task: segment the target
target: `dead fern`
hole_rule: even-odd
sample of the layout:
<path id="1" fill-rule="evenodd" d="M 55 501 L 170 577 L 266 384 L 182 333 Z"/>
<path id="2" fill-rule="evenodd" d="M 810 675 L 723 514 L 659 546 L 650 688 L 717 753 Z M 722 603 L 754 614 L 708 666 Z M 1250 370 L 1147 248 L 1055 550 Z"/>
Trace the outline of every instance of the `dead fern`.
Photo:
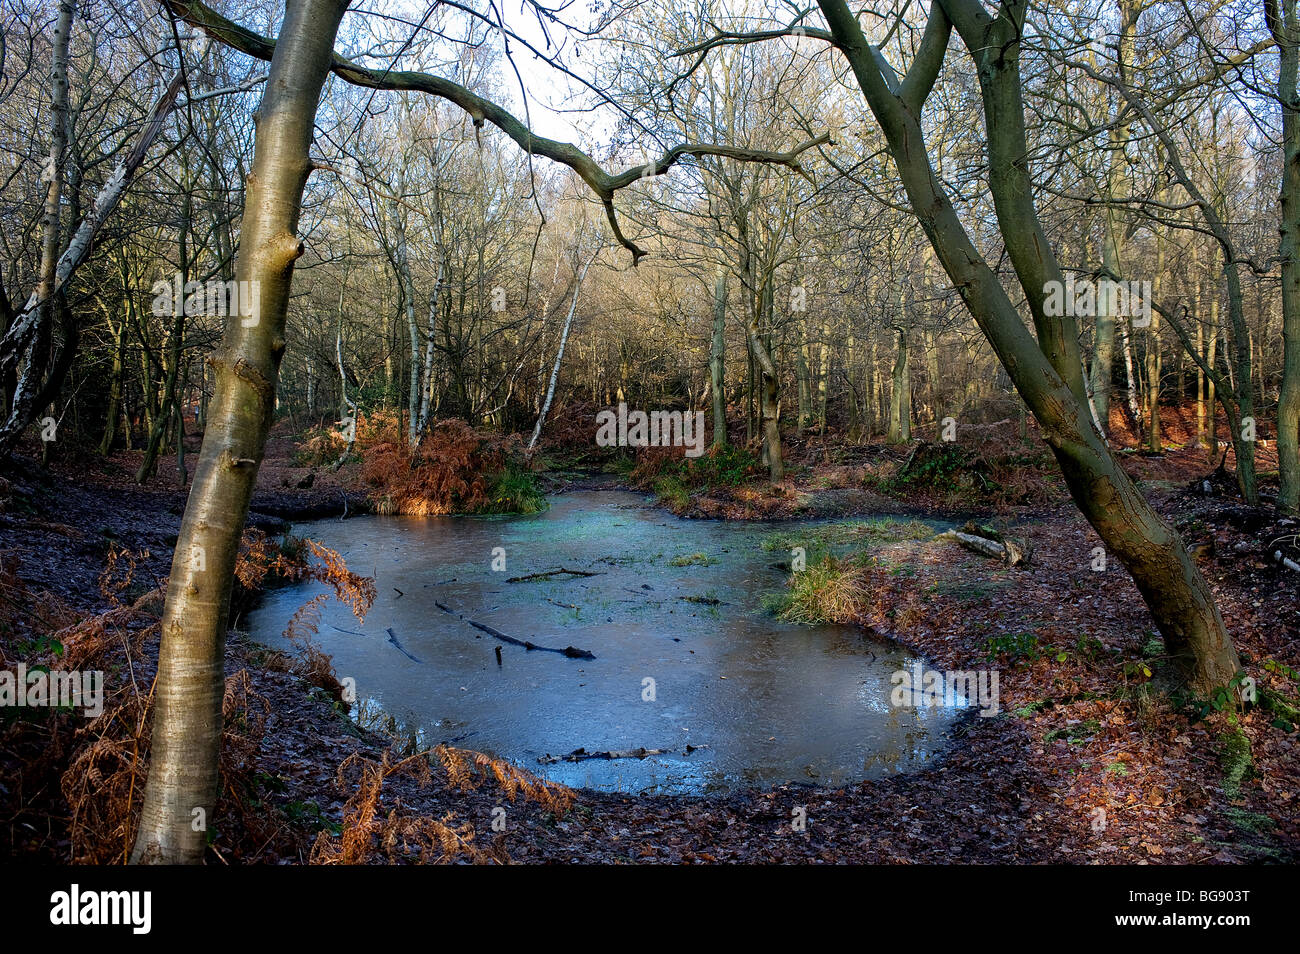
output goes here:
<path id="1" fill-rule="evenodd" d="M 339 765 L 336 781 L 342 791 L 349 787 L 348 777 L 354 772 L 359 776 L 353 793 L 344 806 L 342 828 L 339 834 L 321 832 L 312 848 L 309 863 L 322 865 L 418 862 L 422 864 L 448 863 L 459 859 L 477 863 L 502 863 L 507 860 L 501 851 L 484 851 L 474 843 L 475 831 L 467 821 L 456 825 L 452 812 L 437 818 L 402 811 L 399 800 L 385 814 L 383 803 L 385 781 L 403 775 L 413 778 L 419 787 L 424 788 L 433 780 L 426 752 L 392 762 L 386 750 L 378 762 L 355 753 Z"/>
<path id="2" fill-rule="evenodd" d="M 475 790 L 485 779 L 494 779 L 512 803 L 522 794 L 524 800 L 536 803 L 560 817 L 571 808 L 576 798 L 576 792 L 563 785 L 545 780 L 507 761 L 495 758 L 479 752 L 439 745 L 431 751 L 447 772 L 448 786 L 463 791 Z"/>
<path id="3" fill-rule="evenodd" d="M 505 472 L 508 466 L 524 467 L 522 445 L 517 437 L 503 437 L 476 430 L 461 420 L 445 420 L 437 423 L 413 453 L 404 439 L 377 444 L 366 449 L 362 477 L 373 489 L 371 496 L 373 506 L 379 513 L 424 516 L 463 512 L 491 512 L 498 504 L 491 492 L 493 481 Z"/>

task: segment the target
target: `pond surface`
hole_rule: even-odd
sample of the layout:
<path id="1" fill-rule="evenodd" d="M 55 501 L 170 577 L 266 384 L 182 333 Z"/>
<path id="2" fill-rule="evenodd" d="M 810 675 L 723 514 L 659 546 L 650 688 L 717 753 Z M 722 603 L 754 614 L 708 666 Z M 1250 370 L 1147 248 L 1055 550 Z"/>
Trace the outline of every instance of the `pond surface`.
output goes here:
<path id="1" fill-rule="evenodd" d="M 762 609 L 761 596 L 783 588 L 790 553 L 763 551 L 760 541 L 776 528 L 787 533 L 798 525 L 683 520 L 647 506 L 639 494 L 595 490 L 559 496 L 543 514 L 518 517 L 363 517 L 299 523 L 294 530 L 342 553 L 352 571 L 375 576 L 379 596 L 363 624 L 333 600 L 324 606 L 315 642 L 332 657 L 339 678 L 353 678 L 362 708 L 379 708 L 431 744 L 444 742 L 504 757 L 549 779 L 600 790 L 683 794 L 787 783 L 835 785 L 916 768 L 943 747 L 943 734 L 961 708 L 891 707 L 891 673 L 911 667 L 917 657 L 850 627 L 780 623 Z M 282 630 L 296 609 L 324 588 L 306 584 L 272 591 L 242 625 L 260 642 L 288 650 Z M 542 647 L 588 651 L 595 658 L 576 658 L 504 642 L 466 620 Z M 644 748 L 664 752 L 642 758 L 551 760 L 575 752 L 626 752 Z M 596 575 L 507 580 L 562 568 Z"/>

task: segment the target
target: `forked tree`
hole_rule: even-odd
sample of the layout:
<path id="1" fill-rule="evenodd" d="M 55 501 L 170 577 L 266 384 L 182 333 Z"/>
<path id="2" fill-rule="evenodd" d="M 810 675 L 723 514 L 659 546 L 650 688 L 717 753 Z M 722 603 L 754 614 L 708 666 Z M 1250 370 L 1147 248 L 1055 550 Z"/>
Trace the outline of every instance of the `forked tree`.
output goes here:
<path id="1" fill-rule="evenodd" d="M 881 51 L 869 43 L 845 0 L 818 0 L 829 30 L 790 27 L 823 38 L 844 56 L 884 137 L 912 209 L 944 269 L 1039 424 L 1079 509 L 1133 578 L 1149 609 L 1185 684 L 1200 692 L 1228 685 L 1241 667 L 1210 589 L 1178 535 L 1140 493 L 1093 422 L 1083 377 L 1077 324 L 1072 317 L 1048 315 L 1045 303 L 1049 283 L 1063 283 L 1062 270 L 1038 218 L 1028 155 L 1019 55 L 1029 4 L 1024 0 L 1004 0 L 993 14 L 977 0 L 939 0 L 931 4 L 924 34 L 910 67 L 900 79 Z M 980 86 L 990 184 L 1000 234 L 1029 308 L 1035 332 L 1031 334 L 996 273 L 976 247 L 932 166 L 921 121 L 922 111 L 939 78 L 954 27 L 973 62 Z"/>

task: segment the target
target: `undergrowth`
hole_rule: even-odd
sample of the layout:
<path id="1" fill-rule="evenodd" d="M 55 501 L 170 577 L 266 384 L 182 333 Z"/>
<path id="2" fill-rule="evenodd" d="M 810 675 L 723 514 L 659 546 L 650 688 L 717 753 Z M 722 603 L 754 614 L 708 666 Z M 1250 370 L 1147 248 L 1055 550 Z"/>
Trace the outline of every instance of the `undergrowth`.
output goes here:
<path id="1" fill-rule="evenodd" d="M 638 488 L 652 490 L 658 498 L 672 509 L 680 511 L 688 506 L 691 494 L 703 490 L 724 487 L 736 487 L 764 474 L 765 470 L 755 455 L 749 449 L 736 445 L 728 445 L 722 448 L 712 447 L 698 458 L 686 457 L 680 448 L 648 448 L 640 451 L 628 476 L 631 483 Z"/>
<path id="2" fill-rule="evenodd" d="M 478 431 L 458 419 L 438 422 L 413 452 L 402 439 L 365 448 L 362 478 L 371 488 L 372 503 L 377 513 L 423 516 L 456 513 L 484 514 L 535 513 L 545 508 L 545 500 L 524 457 L 522 444 L 517 436 L 502 437 Z"/>

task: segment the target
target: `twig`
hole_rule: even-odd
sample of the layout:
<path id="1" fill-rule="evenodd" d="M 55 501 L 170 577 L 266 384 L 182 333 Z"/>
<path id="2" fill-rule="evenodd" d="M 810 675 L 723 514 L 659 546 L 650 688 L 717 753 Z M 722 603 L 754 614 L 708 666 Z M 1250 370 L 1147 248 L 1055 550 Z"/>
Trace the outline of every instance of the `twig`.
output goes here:
<path id="1" fill-rule="evenodd" d="M 412 655 L 403 648 L 393 632 L 392 628 L 386 628 L 386 632 L 391 643 L 401 652 L 414 662 L 421 663 L 421 661 Z"/>

